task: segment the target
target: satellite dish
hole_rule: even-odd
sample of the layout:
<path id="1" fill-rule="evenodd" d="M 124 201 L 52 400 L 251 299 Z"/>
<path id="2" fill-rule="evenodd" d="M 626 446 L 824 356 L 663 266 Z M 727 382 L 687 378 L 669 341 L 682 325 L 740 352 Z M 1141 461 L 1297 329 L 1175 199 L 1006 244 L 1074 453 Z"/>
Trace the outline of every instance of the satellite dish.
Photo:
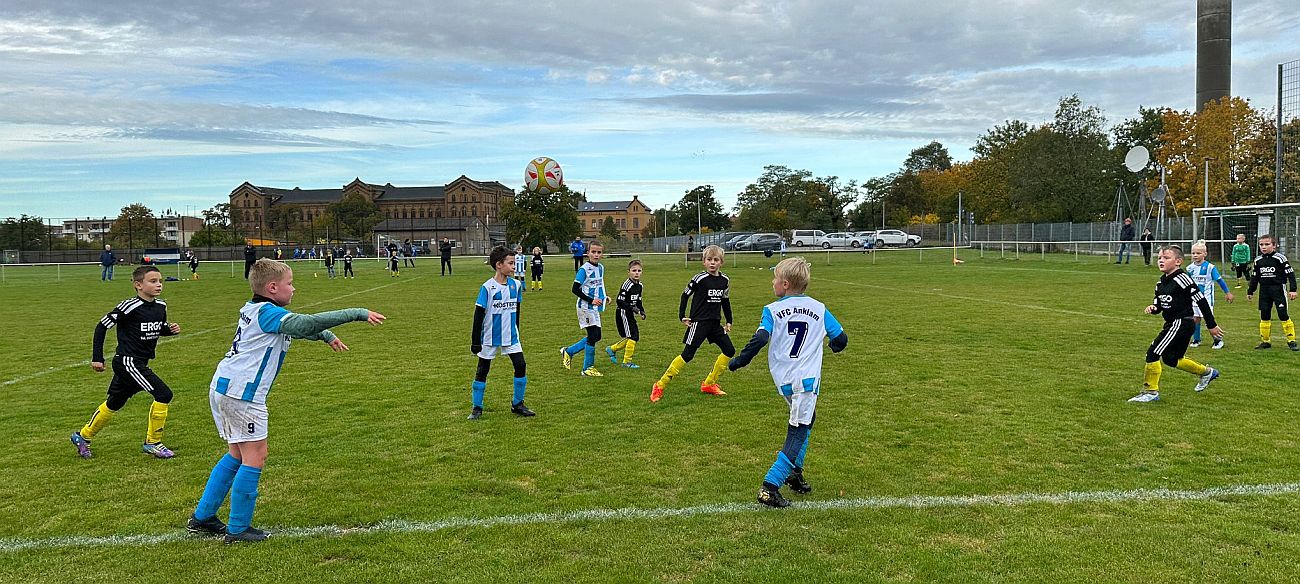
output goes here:
<path id="1" fill-rule="evenodd" d="M 1164 185 L 1160 185 L 1150 193 L 1151 200 L 1156 203 L 1160 203 L 1164 201 L 1168 194 L 1168 188 Z"/>
<path id="2" fill-rule="evenodd" d="M 1130 149 L 1126 155 L 1125 160 L 1125 165 L 1131 172 L 1140 172 L 1146 167 L 1150 160 L 1150 155 L 1148 149 L 1144 146 L 1139 145 Z"/>

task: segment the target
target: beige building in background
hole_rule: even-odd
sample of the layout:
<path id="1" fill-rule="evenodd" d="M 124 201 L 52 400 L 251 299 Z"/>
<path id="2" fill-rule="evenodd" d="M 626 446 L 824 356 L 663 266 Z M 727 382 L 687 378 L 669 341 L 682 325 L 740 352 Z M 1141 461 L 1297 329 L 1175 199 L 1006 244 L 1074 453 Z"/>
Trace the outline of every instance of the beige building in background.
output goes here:
<path id="1" fill-rule="evenodd" d="M 649 226 L 653 211 L 635 195 L 632 200 L 619 201 L 585 202 L 579 204 L 578 215 L 584 238 L 594 238 L 600 235 L 602 226 L 606 217 L 612 218 L 618 226 L 621 238 L 633 241 L 640 241 L 645 228 Z"/>

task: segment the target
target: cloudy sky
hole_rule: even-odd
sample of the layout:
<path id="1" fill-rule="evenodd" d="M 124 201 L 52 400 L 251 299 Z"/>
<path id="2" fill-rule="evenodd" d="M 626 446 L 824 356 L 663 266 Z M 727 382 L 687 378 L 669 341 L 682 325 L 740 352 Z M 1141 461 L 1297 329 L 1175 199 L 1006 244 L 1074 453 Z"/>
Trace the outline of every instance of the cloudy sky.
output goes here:
<path id="1" fill-rule="evenodd" d="M 998 1 L 832 0 L 783 1 L 659 0 L 429 2 L 420 0 L 132 1 L 0 0 L 0 217 L 25 213 L 51 217 L 114 215 L 129 202 L 193 212 L 223 201 L 243 181 L 272 187 L 337 188 L 354 179 L 405 186 L 443 184 L 462 174 L 518 188 L 526 161 L 544 154 L 562 163 L 569 184 L 596 200 L 641 197 L 655 206 L 670 204 L 695 185 L 713 184 L 726 205 L 770 163 L 859 181 L 895 170 L 910 149 L 938 139 L 960 160 L 978 135 L 1006 119 L 1046 122 L 1061 96 L 1076 93 L 1117 122 L 1134 115 L 1139 105 L 1194 109 L 1195 2 L 1191 0 Z M 1291 0 L 1235 2 L 1233 93 L 1269 109 L 1275 101 L 1276 63 L 1300 58 L 1300 16 Z"/>

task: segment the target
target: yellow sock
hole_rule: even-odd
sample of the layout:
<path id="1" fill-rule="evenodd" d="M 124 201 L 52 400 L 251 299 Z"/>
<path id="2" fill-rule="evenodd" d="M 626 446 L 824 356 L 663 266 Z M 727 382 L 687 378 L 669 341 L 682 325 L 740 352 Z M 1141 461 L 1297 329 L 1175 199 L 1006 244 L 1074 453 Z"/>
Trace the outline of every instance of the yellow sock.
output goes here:
<path id="1" fill-rule="evenodd" d="M 88 440 L 105 427 L 114 414 L 114 410 L 109 409 L 106 402 L 100 404 L 89 420 L 83 427 L 80 432 L 81 436 Z"/>
<path id="2" fill-rule="evenodd" d="M 543 282 L 542 280 L 538 280 L 537 283 L 537 288 L 538 290 L 542 290 L 543 288 Z"/>
<path id="3" fill-rule="evenodd" d="M 1271 336 L 1271 321 L 1261 321 L 1259 327 L 1260 334 L 1262 342 L 1270 342 Z"/>
<path id="4" fill-rule="evenodd" d="M 625 350 L 623 358 L 623 364 L 631 363 L 633 355 L 635 351 L 636 345 L 636 341 L 629 339 L 626 340 Z"/>
<path id="5" fill-rule="evenodd" d="M 663 375 L 659 379 L 658 384 L 661 388 L 666 387 L 669 382 L 676 376 L 679 374 L 686 364 L 686 361 L 679 355 L 674 358 Z"/>
<path id="6" fill-rule="evenodd" d="M 1288 342 L 1294 342 L 1296 338 L 1295 326 L 1292 320 L 1288 319 L 1282 323 L 1282 329 Z"/>
<path id="7" fill-rule="evenodd" d="M 1178 369 L 1200 376 L 1205 374 L 1207 370 L 1206 366 L 1190 359 L 1186 358 L 1181 358 L 1178 362 L 1176 366 Z"/>
<path id="8" fill-rule="evenodd" d="M 148 444 L 153 444 L 161 442 L 169 405 L 155 401 L 150 405 L 148 420 L 148 428 L 145 442 Z"/>
<path id="9" fill-rule="evenodd" d="M 1143 390 L 1155 392 L 1158 391 L 1160 378 L 1162 370 L 1161 361 L 1145 363 Z"/>
<path id="10" fill-rule="evenodd" d="M 730 358 L 724 354 L 720 354 L 717 358 L 710 373 L 704 380 L 703 385 L 713 385 L 717 383 L 720 376 L 726 369 Z"/>
<path id="11" fill-rule="evenodd" d="M 609 347 L 611 350 L 616 352 L 622 350 L 629 341 L 626 339 L 622 339 L 615 343 L 614 343 Z"/>

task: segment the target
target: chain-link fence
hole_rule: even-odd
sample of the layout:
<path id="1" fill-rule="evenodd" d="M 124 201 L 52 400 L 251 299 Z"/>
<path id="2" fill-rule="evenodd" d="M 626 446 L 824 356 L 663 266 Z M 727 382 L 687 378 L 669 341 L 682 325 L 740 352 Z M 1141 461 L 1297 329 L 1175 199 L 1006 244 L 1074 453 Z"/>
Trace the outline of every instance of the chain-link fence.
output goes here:
<path id="1" fill-rule="evenodd" d="M 1300 202 L 1300 59 L 1278 65 L 1277 127 L 1275 173 L 1275 202 Z"/>

